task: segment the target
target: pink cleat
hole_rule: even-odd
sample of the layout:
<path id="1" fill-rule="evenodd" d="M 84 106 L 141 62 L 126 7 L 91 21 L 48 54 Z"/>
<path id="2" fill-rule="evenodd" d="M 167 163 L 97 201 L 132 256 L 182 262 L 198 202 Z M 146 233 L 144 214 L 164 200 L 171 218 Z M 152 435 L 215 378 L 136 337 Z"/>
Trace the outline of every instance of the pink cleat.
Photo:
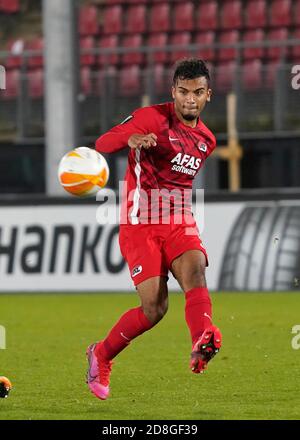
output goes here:
<path id="1" fill-rule="evenodd" d="M 202 335 L 194 345 L 192 349 L 190 365 L 192 372 L 198 374 L 203 372 L 207 368 L 207 364 L 219 351 L 221 347 L 222 337 L 220 330 L 215 326 L 211 326 L 206 328 Z"/>
<path id="2" fill-rule="evenodd" d="M 105 359 L 97 357 L 95 353 L 95 349 L 98 343 L 95 343 L 90 345 L 87 349 L 86 353 L 89 366 L 87 373 L 86 383 L 87 383 L 90 390 L 96 397 L 102 400 L 106 400 L 109 395 L 109 385 L 111 370 L 113 362 Z"/>

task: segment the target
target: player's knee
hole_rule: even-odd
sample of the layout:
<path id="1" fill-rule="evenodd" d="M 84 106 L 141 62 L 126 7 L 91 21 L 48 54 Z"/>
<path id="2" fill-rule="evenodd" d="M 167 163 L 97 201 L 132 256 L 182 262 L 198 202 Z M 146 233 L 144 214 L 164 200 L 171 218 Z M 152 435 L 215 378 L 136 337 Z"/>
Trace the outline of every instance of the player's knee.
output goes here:
<path id="1" fill-rule="evenodd" d="M 193 281 L 198 284 L 199 284 L 199 287 L 205 287 L 206 285 L 205 268 L 201 268 L 201 266 L 198 271 L 195 274 L 193 278 Z"/>
<path id="2" fill-rule="evenodd" d="M 184 275 L 183 282 L 184 290 L 188 290 L 193 288 L 196 287 L 206 287 L 205 267 L 200 266 L 196 266 L 198 267 L 192 268 Z"/>
<path id="3" fill-rule="evenodd" d="M 147 302 L 149 303 L 143 305 L 143 309 L 144 313 L 147 317 L 152 323 L 157 323 L 163 318 L 166 313 L 168 309 L 168 301 L 167 299 L 163 301 L 158 303 L 159 302 Z"/>
<path id="4" fill-rule="evenodd" d="M 166 298 L 161 302 L 159 307 L 160 309 L 160 314 L 162 318 L 167 312 L 168 310 L 168 297 Z"/>

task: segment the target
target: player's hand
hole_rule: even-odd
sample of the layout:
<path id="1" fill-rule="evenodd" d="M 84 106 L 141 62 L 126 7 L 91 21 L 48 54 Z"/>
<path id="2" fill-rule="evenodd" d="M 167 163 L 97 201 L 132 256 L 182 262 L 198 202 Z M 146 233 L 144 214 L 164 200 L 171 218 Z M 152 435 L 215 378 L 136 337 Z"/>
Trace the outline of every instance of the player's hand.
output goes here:
<path id="1" fill-rule="evenodd" d="M 146 135 L 142 134 L 135 134 L 131 135 L 128 141 L 128 143 L 129 147 L 134 149 L 142 147 L 146 149 L 148 149 L 152 147 L 157 145 L 157 136 L 153 133 L 151 133 Z"/>

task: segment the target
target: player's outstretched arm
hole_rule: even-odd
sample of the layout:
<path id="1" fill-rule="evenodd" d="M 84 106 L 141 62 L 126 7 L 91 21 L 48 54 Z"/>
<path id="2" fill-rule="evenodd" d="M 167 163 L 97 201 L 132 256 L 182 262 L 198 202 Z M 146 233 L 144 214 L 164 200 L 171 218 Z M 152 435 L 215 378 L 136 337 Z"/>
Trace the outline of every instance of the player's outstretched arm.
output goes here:
<path id="1" fill-rule="evenodd" d="M 129 147 L 134 149 L 137 148 L 142 147 L 147 149 L 156 145 L 157 137 L 154 133 L 159 129 L 158 118 L 159 113 L 151 107 L 145 107 L 137 110 L 120 124 L 114 127 L 105 133 L 96 140 L 96 150 L 102 153 L 111 153 L 116 152 L 124 148 Z"/>

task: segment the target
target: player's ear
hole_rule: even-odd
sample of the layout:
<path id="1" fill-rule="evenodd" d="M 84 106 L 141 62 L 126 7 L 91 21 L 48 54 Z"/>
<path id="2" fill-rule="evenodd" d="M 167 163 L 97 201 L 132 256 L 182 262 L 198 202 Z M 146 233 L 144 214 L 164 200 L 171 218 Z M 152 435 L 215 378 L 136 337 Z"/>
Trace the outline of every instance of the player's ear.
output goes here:
<path id="1" fill-rule="evenodd" d="M 172 98 L 175 99 L 175 88 L 173 85 L 171 89 L 172 94 Z"/>
<path id="2" fill-rule="evenodd" d="M 210 102 L 211 101 L 212 91 L 211 89 L 208 89 L 207 96 L 207 102 Z"/>

